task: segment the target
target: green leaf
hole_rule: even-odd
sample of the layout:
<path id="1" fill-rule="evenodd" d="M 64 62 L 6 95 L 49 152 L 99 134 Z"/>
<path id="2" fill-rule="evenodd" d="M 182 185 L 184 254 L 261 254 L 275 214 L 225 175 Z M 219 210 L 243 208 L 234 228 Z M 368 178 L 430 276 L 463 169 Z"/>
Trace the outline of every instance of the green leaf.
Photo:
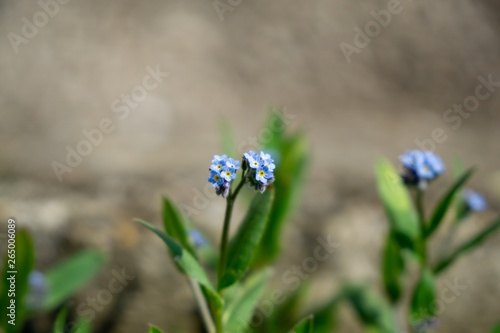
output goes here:
<path id="1" fill-rule="evenodd" d="M 162 333 L 164 332 L 157 327 L 153 325 L 150 325 L 149 333 Z"/>
<path id="2" fill-rule="evenodd" d="M 244 332 L 248 330 L 253 312 L 264 292 L 266 282 L 270 275 L 268 270 L 264 270 L 251 276 L 240 285 L 236 285 L 237 289 L 236 294 L 232 300 L 228 305 L 226 310 L 223 315 L 222 319 L 225 328 L 224 332 Z"/>
<path id="3" fill-rule="evenodd" d="M 409 194 L 399 175 L 387 159 L 379 159 L 376 163 L 376 176 L 378 192 L 388 218 L 390 225 L 392 231 L 401 248 L 406 248 L 416 250 L 418 245 L 417 241 L 420 239 L 420 228 L 417 214 L 413 205 Z"/>
<path id="4" fill-rule="evenodd" d="M 351 304 L 356 313 L 368 331 L 371 331 L 381 333 L 396 333 L 396 329 L 394 328 L 390 308 L 383 300 L 373 293 L 367 288 L 363 286 L 353 285 L 345 286 L 344 295 Z"/>
<path id="5" fill-rule="evenodd" d="M 231 285 L 241 278 L 246 272 L 250 264 L 256 249 L 262 237 L 267 223 L 269 219 L 269 214 L 271 209 L 274 196 L 274 191 L 268 188 L 263 194 L 257 193 L 254 198 L 242 223 L 239 228 L 237 233 L 230 242 L 228 250 L 227 264 L 219 284 L 218 289 L 221 290 Z"/>
<path id="6" fill-rule="evenodd" d="M 422 275 L 414 291 L 411 302 L 411 322 L 416 323 L 421 320 L 435 316 L 436 307 L 434 303 L 436 296 L 436 290 L 435 281 L 433 273 L 429 269 L 425 269 L 422 273 Z"/>
<path id="7" fill-rule="evenodd" d="M 478 246 L 482 243 L 491 235 L 500 228 L 500 218 L 493 221 L 484 229 L 478 233 L 470 239 L 457 248 L 454 252 L 445 259 L 441 261 L 435 266 L 433 270 L 436 275 L 442 272 L 447 268 L 460 256 L 472 250 Z"/>
<path id="8" fill-rule="evenodd" d="M 199 283 L 206 298 L 210 305 L 212 312 L 216 312 L 221 311 L 223 301 L 215 290 L 208 278 L 204 270 L 193 256 L 168 235 L 154 226 L 147 222 L 142 220 L 135 220 L 157 235 L 167 246 L 178 269 L 185 274 Z"/>
<path id="9" fill-rule="evenodd" d="M 91 333 L 91 327 L 90 323 L 87 319 L 83 318 L 79 318 L 75 326 L 72 328 L 71 333 Z"/>
<path id="10" fill-rule="evenodd" d="M 54 325 L 54 329 L 53 333 L 65 333 L 65 328 L 69 309 L 68 307 L 64 307 L 58 314 L 55 321 Z"/>
<path id="11" fill-rule="evenodd" d="M 425 237 L 430 237 L 439 226 L 445 216 L 448 209 L 453 202 L 456 194 L 465 184 L 469 179 L 475 171 L 473 167 L 464 173 L 455 183 L 448 191 L 438 204 L 434 210 L 433 214 L 431 218 L 428 226 L 426 229 L 426 233 Z"/>
<path id="12" fill-rule="evenodd" d="M 310 315 L 298 322 L 290 331 L 290 333 L 313 333 L 314 315 Z"/>
<path id="13" fill-rule="evenodd" d="M 34 251 L 32 238 L 28 232 L 24 230 L 17 230 L 15 236 L 15 249 L 7 249 L 0 287 L 0 305 L 2 310 L 2 314 L 0 318 L 0 326 L 5 328 L 6 333 L 17 332 L 22 328 L 26 313 L 25 304 L 25 299 L 29 289 L 29 275 L 34 267 Z M 15 326 L 7 323 L 12 319 L 6 315 L 12 310 L 7 310 L 7 307 L 11 306 L 11 300 L 15 300 Z M 10 291 L 10 284 L 7 279 L 12 277 L 15 279 L 15 295 L 13 298 L 9 297 Z M 12 264 L 16 267 L 11 267 Z"/>
<path id="14" fill-rule="evenodd" d="M 338 324 L 338 316 L 339 306 L 345 297 L 344 293 L 342 292 L 333 297 L 330 301 L 313 311 L 312 312 L 314 315 L 314 333 L 330 333 L 334 331 Z"/>
<path id="15" fill-rule="evenodd" d="M 193 256 L 181 246 L 171 237 L 148 222 L 139 219 L 135 221 L 141 224 L 161 238 L 162 240 L 167 246 L 173 258 L 175 263 L 179 270 L 193 279 L 202 285 L 213 289 L 213 288 L 204 270 Z"/>
<path id="16" fill-rule="evenodd" d="M 392 233 L 390 233 L 387 238 L 382 260 L 382 266 L 384 286 L 387 294 L 392 303 L 397 303 L 402 295 L 402 275 L 404 272 L 404 261 L 399 244 Z"/>
<path id="17" fill-rule="evenodd" d="M 283 109 L 280 107 L 272 107 L 268 119 L 266 123 L 266 128 L 270 129 L 271 136 L 268 141 L 262 144 L 266 148 L 276 148 L 280 147 L 285 139 L 285 133 L 286 125 L 283 118 L 281 114 Z"/>
<path id="18" fill-rule="evenodd" d="M 270 295 L 271 300 L 274 304 L 274 311 L 269 316 L 265 316 L 263 324 L 255 329 L 256 332 L 279 332 L 285 327 L 291 327 L 298 319 L 303 317 L 301 312 L 304 302 L 304 298 L 309 285 L 308 281 L 305 281 L 297 287 L 292 289 L 287 293 L 279 289 L 275 289 Z M 330 314 L 327 316 L 331 317 Z"/>
<path id="19" fill-rule="evenodd" d="M 493 328 L 490 332 L 491 333 L 500 333 L 500 324 L 499 324 Z"/>
<path id="20" fill-rule="evenodd" d="M 203 294 L 210 307 L 210 310 L 215 321 L 216 321 L 221 317 L 223 311 L 224 301 L 218 293 L 210 286 L 202 285 L 200 284 Z M 216 322 L 216 327 L 217 325 L 218 327 L 217 322 Z"/>
<path id="21" fill-rule="evenodd" d="M 61 304 L 94 278 L 101 268 L 105 260 L 104 255 L 98 251 L 88 250 L 77 254 L 71 257 L 55 267 L 48 271 L 45 275 L 48 291 L 48 295 L 42 307 L 47 310 L 53 309 Z"/>
<path id="22" fill-rule="evenodd" d="M 171 201 L 167 197 L 163 197 L 163 220 L 164 226 L 166 233 L 179 243 L 183 247 L 190 252 L 190 254 L 196 257 L 196 253 L 189 239 L 186 229 L 185 224 L 185 220 L 179 211 Z"/>
<path id="23" fill-rule="evenodd" d="M 270 217 L 271 223 L 268 224 L 259 246 L 258 252 L 253 263 L 253 267 L 260 267 L 268 264 L 275 260 L 279 254 L 281 249 L 280 240 L 284 224 L 296 206 L 304 185 L 309 157 L 308 153 L 309 147 L 304 135 L 299 133 L 282 140 L 284 141 L 277 147 L 272 147 L 279 157 L 279 161 L 276 162 L 275 179 L 273 186 L 275 190 L 275 199 L 271 210 Z"/>

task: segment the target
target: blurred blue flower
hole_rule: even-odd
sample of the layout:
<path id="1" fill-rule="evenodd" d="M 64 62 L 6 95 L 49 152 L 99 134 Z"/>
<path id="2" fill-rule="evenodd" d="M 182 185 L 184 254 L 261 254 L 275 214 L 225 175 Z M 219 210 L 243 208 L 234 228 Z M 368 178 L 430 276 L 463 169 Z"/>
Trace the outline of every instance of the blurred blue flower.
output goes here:
<path id="1" fill-rule="evenodd" d="M 46 281 L 44 275 L 40 272 L 35 270 L 29 273 L 28 280 L 28 293 L 26 297 L 26 304 L 27 308 L 33 310 L 41 308 L 42 305 L 47 295 L 47 286 Z"/>
<path id="2" fill-rule="evenodd" d="M 208 243 L 207 241 L 199 230 L 195 229 L 191 229 L 188 233 L 191 240 L 195 247 L 198 248 L 203 247 L 208 245 Z"/>
<path id="3" fill-rule="evenodd" d="M 482 211 L 484 211 L 487 207 L 487 202 L 485 198 L 480 194 L 474 191 L 470 190 L 465 190 L 463 193 L 463 199 L 466 206 L 468 210 L 477 212 Z"/>
<path id="4" fill-rule="evenodd" d="M 274 174 L 273 172 L 275 168 L 274 160 L 272 159 L 271 155 L 261 151 L 259 155 L 251 150 L 243 155 L 243 167 L 245 171 L 248 165 L 249 171 L 246 176 L 251 186 L 262 193 L 268 186 L 274 182 Z"/>
<path id="5" fill-rule="evenodd" d="M 402 176 L 406 184 L 413 185 L 425 185 L 425 183 L 436 178 L 444 172 L 445 168 L 444 164 L 440 158 L 431 151 L 413 150 L 406 152 L 399 157 L 400 161 L 405 169 L 405 172 Z"/>
<path id="6" fill-rule="evenodd" d="M 239 162 L 231 158 L 228 158 L 227 155 L 215 155 L 209 168 L 210 174 L 208 177 L 208 182 L 212 184 L 216 190 L 216 195 L 222 195 L 225 199 L 229 194 L 230 186 L 230 182 L 236 178 L 236 172 L 240 166 Z"/>
<path id="7" fill-rule="evenodd" d="M 439 323 L 438 319 L 435 317 L 428 317 L 420 320 L 416 323 L 412 324 L 413 330 L 417 333 L 423 333 L 427 332 L 432 329 L 434 329 L 438 327 Z"/>

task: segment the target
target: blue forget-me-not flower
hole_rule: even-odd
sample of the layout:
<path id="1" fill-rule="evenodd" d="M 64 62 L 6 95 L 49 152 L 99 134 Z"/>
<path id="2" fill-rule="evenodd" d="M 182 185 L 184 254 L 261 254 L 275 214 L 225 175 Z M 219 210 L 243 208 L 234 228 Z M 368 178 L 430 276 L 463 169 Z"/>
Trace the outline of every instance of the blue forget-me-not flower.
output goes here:
<path id="1" fill-rule="evenodd" d="M 247 178 L 251 186 L 262 193 L 268 186 L 274 182 L 274 172 L 275 166 L 274 161 L 270 155 L 263 152 L 261 152 L 258 154 L 253 151 L 249 151 L 243 155 L 243 168 L 244 170 L 248 169 Z"/>
<path id="2" fill-rule="evenodd" d="M 399 158 L 405 170 L 402 176 L 405 183 L 409 185 L 417 185 L 424 189 L 428 182 L 436 178 L 445 171 L 445 166 L 441 159 L 431 151 L 415 150 L 404 152 Z"/>
<path id="3" fill-rule="evenodd" d="M 236 177 L 236 172 L 240 166 L 240 162 L 233 159 L 226 156 L 228 155 L 215 155 L 211 165 L 209 169 L 210 173 L 208 180 L 214 187 L 217 195 L 222 195 L 225 199 L 229 194 L 230 184 Z"/>

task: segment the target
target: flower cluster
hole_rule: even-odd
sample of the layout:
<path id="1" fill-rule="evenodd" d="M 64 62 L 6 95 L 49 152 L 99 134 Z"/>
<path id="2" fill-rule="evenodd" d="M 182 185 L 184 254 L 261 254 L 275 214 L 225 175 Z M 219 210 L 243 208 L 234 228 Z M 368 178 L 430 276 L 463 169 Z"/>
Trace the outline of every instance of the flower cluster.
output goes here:
<path id="1" fill-rule="evenodd" d="M 262 193 L 268 186 L 274 182 L 274 173 L 275 166 L 274 161 L 269 154 L 267 154 L 261 151 L 260 154 L 258 154 L 252 151 L 246 152 L 243 157 L 243 170 L 248 169 L 247 178 L 251 186 Z"/>
<path id="2" fill-rule="evenodd" d="M 236 177 L 236 172 L 240 166 L 240 162 L 228 157 L 225 155 L 214 155 L 214 159 L 212 160 L 212 164 L 209 169 L 210 173 L 208 180 L 214 187 L 216 190 L 217 195 L 222 195 L 225 199 L 229 194 L 230 184 Z"/>
<path id="3" fill-rule="evenodd" d="M 413 150 L 405 152 L 399 159 L 405 170 L 402 176 L 405 183 L 409 185 L 417 185 L 424 188 L 429 180 L 430 181 L 436 178 L 444 172 L 445 167 L 441 159 L 431 151 Z"/>
<path id="4" fill-rule="evenodd" d="M 463 194 L 463 199 L 465 206 L 468 211 L 478 212 L 480 211 L 484 211 L 487 207 L 487 203 L 485 198 L 480 194 L 474 191 L 470 190 L 465 190 Z"/>

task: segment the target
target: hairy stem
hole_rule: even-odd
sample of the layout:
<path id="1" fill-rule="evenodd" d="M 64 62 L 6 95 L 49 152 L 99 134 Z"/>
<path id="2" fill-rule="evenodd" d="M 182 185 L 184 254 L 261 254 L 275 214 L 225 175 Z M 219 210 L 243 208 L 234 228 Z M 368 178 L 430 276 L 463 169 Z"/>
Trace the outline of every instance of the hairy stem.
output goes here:
<path id="1" fill-rule="evenodd" d="M 203 321 L 208 333 L 216 333 L 216 329 L 207 303 L 201 290 L 197 282 L 193 278 L 188 278 L 190 283 L 196 300 L 198 304 L 199 309 L 200 309 Z"/>
<path id="2" fill-rule="evenodd" d="M 223 227 L 222 236 L 220 247 L 220 253 L 219 264 L 217 274 L 217 284 L 218 286 L 223 276 L 227 260 L 227 249 L 229 234 L 230 224 L 234 203 L 236 198 L 238 194 L 245 182 L 245 171 L 243 171 L 241 180 L 233 193 L 230 192 L 226 200 L 227 201 L 225 214 Z"/>
<path id="3" fill-rule="evenodd" d="M 422 267 L 424 267 L 427 263 L 427 259 L 426 236 L 426 229 L 425 212 L 423 202 L 423 197 L 424 191 L 418 187 L 416 190 L 416 195 L 415 202 L 418 215 L 421 232 L 421 244 Z"/>

